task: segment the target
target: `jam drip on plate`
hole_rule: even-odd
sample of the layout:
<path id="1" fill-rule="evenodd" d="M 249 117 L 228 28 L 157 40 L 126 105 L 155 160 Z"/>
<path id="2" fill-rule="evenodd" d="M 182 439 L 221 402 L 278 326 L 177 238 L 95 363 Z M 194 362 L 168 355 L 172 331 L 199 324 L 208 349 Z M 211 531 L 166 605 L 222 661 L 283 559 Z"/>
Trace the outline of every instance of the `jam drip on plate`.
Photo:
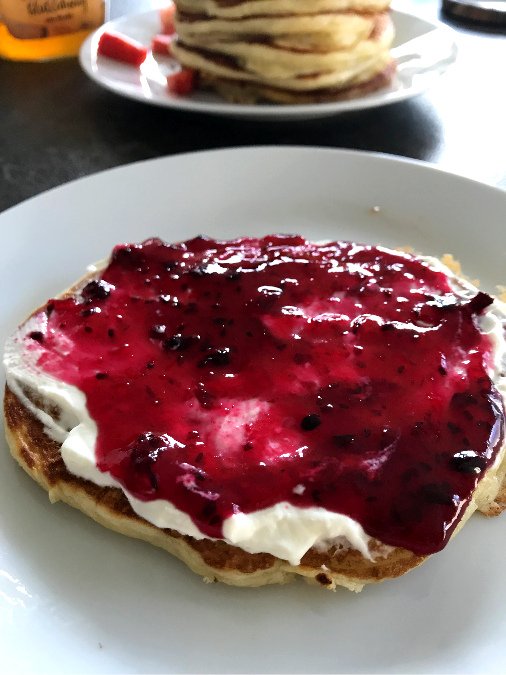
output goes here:
<path id="1" fill-rule="evenodd" d="M 344 242 L 315 245 L 297 236 L 274 236 L 221 242 L 201 237 L 171 246 L 156 239 L 115 248 L 108 266 L 74 296 L 50 301 L 46 309 L 47 330 L 27 337 L 40 352 L 39 365 L 47 372 L 83 391 L 98 431 L 96 454 L 99 469 L 110 472 L 127 490 L 141 500 L 166 499 L 188 514 L 204 535 L 221 538 L 224 519 L 237 512 L 249 513 L 285 500 L 299 507 L 320 507 L 352 517 L 380 541 L 426 555 L 444 547 L 483 472 L 490 466 L 503 439 L 504 403 L 487 374 L 492 358 L 491 341 L 478 329 L 478 317 L 492 301 L 485 293 L 462 293 L 453 288 L 446 275 L 417 257 L 376 247 Z"/>

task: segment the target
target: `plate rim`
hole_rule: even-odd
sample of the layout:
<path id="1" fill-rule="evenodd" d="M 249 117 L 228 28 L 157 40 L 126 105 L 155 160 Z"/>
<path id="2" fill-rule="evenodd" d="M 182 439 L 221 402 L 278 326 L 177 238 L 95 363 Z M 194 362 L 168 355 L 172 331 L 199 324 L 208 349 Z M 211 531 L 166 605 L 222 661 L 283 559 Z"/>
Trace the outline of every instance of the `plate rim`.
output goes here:
<path id="1" fill-rule="evenodd" d="M 254 145 L 246 144 L 235 146 L 186 151 L 155 157 L 137 160 L 123 164 L 98 170 L 94 172 L 54 186 L 21 201 L 0 212 L 0 225 L 3 216 L 37 199 L 42 198 L 56 191 L 63 190 L 83 181 L 99 180 L 102 175 L 116 172 L 129 171 L 140 165 L 170 162 L 172 160 L 197 156 L 224 155 L 234 155 L 240 153 L 252 154 L 271 152 L 279 154 L 285 152 L 305 154 L 311 154 L 315 153 L 330 154 L 344 158 L 353 157 L 363 162 L 371 159 L 404 164 L 423 171 L 435 171 L 446 176 L 451 180 L 477 185 L 484 189 L 490 190 L 492 194 L 503 195 L 506 200 L 506 188 L 481 181 L 466 175 L 457 173 L 431 161 L 408 157 L 380 151 L 372 151 L 359 149 L 325 146 L 289 144 L 280 146 L 270 144 Z"/>

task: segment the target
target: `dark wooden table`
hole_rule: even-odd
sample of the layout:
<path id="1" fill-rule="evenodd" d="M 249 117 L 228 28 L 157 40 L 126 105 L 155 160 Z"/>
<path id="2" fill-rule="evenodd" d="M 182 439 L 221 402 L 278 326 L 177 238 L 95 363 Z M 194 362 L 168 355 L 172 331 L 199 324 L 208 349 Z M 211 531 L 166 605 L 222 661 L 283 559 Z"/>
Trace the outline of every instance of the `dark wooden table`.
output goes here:
<path id="1" fill-rule="evenodd" d="M 403 0 L 396 7 L 430 19 L 441 19 L 455 28 L 459 54 L 458 62 L 430 91 L 414 99 L 385 107 L 309 121 L 276 122 L 237 120 L 162 109 L 123 99 L 100 88 L 84 75 L 75 59 L 38 63 L 17 63 L 0 61 L 0 211 L 47 189 L 88 174 L 141 159 L 211 148 L 266 144 L 341 147 L 384 152 L 429 161 L 455 172 L 506 188 L 506 36 L 488 30 L 467 28 L 450 22 L 440 15 L 438 0 Z M 151 8 L 149 0 L 111 0 L 110 17 Z"/>

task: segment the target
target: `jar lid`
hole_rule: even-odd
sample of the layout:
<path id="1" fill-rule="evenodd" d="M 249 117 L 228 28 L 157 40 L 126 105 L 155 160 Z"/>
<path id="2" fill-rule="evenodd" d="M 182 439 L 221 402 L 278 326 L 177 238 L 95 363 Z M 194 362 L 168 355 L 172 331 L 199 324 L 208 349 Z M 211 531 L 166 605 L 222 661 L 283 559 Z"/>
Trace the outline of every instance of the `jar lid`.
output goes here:
<path id="1" fill-rule="evenodd" d="M 445 14 L 459 20 L 491 26 L 501 26 L 506 27 L 506 0 L 442 0 L 442 9 Z"/>

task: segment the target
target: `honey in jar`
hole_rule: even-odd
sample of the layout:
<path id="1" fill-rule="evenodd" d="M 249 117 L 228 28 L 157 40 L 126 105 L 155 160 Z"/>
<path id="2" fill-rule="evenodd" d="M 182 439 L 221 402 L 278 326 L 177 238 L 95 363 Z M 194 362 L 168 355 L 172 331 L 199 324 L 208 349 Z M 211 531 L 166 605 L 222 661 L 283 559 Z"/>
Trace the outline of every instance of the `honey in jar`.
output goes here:
<path id="1" fill-rule="evenodd" d="M 12 60 L 25 61 L 39 61 L 74 56 L 78 53 L 80 46 L 88 34 L 105 21 L 105 0 L 0 0 L 0 57 Z"/>

